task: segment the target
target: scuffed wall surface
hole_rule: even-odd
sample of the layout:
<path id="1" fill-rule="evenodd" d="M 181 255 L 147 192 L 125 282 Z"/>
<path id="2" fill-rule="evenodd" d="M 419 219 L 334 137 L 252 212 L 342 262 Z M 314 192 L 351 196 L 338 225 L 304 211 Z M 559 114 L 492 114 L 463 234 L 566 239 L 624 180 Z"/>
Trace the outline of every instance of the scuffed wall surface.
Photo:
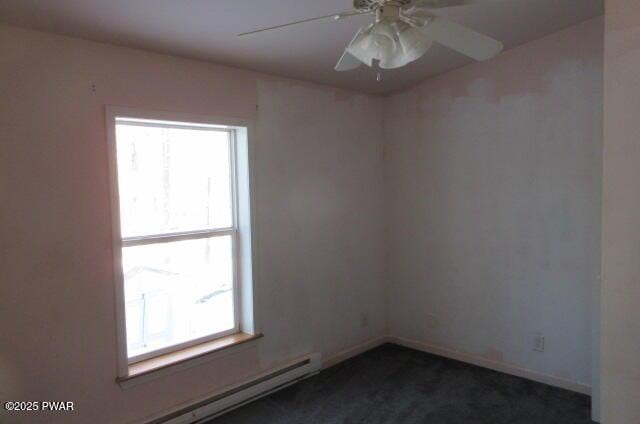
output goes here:
<path id="1" fill-rule="evenodd" d="M 202 396 L 272 366 L 313 351 L 329 356 L 384 333 L 382 226 L 383 222 L 381 99 L 183 59 L 0 26 L 0 262 L 0 400 L 74 400 L 75 414 L 6 415 L 0 410 L 1 423 L 131 423 Z M 116 383 L 116 338 L 110 214 L 104 104 L 205 115 L 254 119 L 257 128 L 255 165 L 257 270 L 258 313 L 265 336 L 256 347 L 123 391 Z M 361 313 L 368 313 L 369 326 L 360 327 Z"/>
<path id="2" fill-rule="evenodd" d="M 606 0 L 604 96 L 605 111 L 604 142 L 603 217 L 602 266 L 602 422 L 606 424 L 617 424 L 640 423 L 640 191 L 638 187 L 640 180 L 640 2 L 629 0 Z"/>
<path id="3" fill-rule="evenodd" d="M 390 333 L 396 336 L 467 353 L 587 385 L 591 384 L 593 296 L 599 268 L 599 225 L 602 113 L 602 19 L 597 19 L 509 51 L 491 62 L 469 66 L 428 81 L 412 90 L 393 96 L 386 105 L 385 122 L 388 161 L 386 174 L 389 233 L 389 269 Z M 533 352 L 533 336 L 540 331 L 546 338 L 546 352 Z"/>

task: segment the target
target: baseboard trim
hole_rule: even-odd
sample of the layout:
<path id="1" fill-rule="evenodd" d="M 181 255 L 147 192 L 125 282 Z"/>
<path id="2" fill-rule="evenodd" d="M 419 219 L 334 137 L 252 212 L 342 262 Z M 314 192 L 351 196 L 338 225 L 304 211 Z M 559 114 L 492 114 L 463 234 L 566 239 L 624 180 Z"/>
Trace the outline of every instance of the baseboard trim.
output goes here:
<path id="1" fill-rule="evenodd" d="M 390 343 L 452 359 L 500 372 L 560 388 L 588 395 L 591 395 L 591 387 L 584 384 L 531 370 L 516 365 L 492 360 L 479 356 L 447 348 L 408 339 L 393 336 L 389 336 L 385 339 Z"/>
<path id="2" fill-rule="evenodd" d="M 370 350 L 389 342 L 389 338 L 386 336 L 380 336 L 341 351 L 327 358 L 322 362 L 322 368 L 325 369 Z"/>
<path id="3" fill-rule="evenodd" d="M 321 364 L 321 369 L 326 369 L 384 344 L 389 343 L 447 358 L 530 380 L 587 395 L 591 395 L 591 387 L 587 385 L 542 373 L 511 364 L 492 360 L 479 356 L 414 340 L 393 336 L 379 336 L 339 352 L 326 358 Z M 234 406 L 237 407 L 268 394 L 273 391 L 267 391 L 246 402 Z M 278 389 L 290 384 L 296 384 L 297 380 L 282 386 Z M 165 411 L 162 416 L 166 417 L 169 411 Z M 184 404 L 181 408 L 175 408 L 175 410 L 185 408 Z"/>

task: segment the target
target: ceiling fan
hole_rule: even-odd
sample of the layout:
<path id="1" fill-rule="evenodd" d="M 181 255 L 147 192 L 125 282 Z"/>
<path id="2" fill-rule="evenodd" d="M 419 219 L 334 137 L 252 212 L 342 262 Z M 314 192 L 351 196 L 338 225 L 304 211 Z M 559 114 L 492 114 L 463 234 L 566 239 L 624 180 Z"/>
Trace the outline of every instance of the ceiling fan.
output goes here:
<path id="1" fill-rule="evenodd" d="M 466 27 L 433 14 L 431 10 L 449 7 L 494 2 L 500 0 L 353 0 L 354 10 L 335 14 L 312 18 L 238 34 L 242 37 L 299 24 L 315 21 L 332 19 L 339 20 L 359 15 L 375 15 L 375 21 L 360 28 L 334 68 L 338 71 L 346 71 L 354 69 L 364 64 L 370 67 L 377 61 L 379 68 L 390 69 L 402 67 L 422 57 L 435 41 L 476 60 L 487 60 L 493 58 L 503 50 L 503 43 Z"/>

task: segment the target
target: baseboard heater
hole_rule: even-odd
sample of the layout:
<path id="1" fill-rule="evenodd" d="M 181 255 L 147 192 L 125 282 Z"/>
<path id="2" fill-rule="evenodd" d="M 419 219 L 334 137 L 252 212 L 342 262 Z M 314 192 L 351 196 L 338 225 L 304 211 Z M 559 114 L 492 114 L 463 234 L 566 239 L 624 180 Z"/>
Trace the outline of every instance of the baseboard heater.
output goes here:
<path id="1" fill-rule="evenodd" d="M 321 354 L 314 353 L 299 359 L 290 364 L 259 375 L 250 381 L 233 386 L 220 393 L 199 401 L 151 421 L 146 424 L 191 424 L 200 423 L 226 413 L 243 405 L 293 384 L 319 372 L 321 368 Z"/>

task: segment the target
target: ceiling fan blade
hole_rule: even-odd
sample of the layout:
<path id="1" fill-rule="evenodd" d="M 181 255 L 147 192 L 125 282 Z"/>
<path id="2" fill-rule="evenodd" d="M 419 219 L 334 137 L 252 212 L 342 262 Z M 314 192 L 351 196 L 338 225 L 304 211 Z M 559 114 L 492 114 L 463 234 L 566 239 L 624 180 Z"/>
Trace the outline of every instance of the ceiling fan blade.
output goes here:
<path id="1" fill-rule="evenodd" d="M 503 0 L 415 0 L 409 7 L 413 7 L 433 9 L 452 7 L 468 5 L 481 4 L 493 3 L 498 2 Z"/>
<path id="2" fill-rule="evenodd" d="M 242 37 L 268 31 L 287 27 L 304 23 L 322 20 L 330 19 L 339 20 L 347 18 L 358 15 L 366 14 L 371 13 L 368 11 L 350 11 L 346 12 L 328 15 L 306 19 L 302 20 L 279 25 L 247 32 L 241 33 L 236 36 Z"/>
<path id="3" fill-rule="evenodd" d="M 489 60 L 499 54 L 504 48 L 503 43 L 469 28 L 440 17 L 434 16 L 423 26 L 419 30 L 428 38 L 465 55 L 479 61 Z"/>

